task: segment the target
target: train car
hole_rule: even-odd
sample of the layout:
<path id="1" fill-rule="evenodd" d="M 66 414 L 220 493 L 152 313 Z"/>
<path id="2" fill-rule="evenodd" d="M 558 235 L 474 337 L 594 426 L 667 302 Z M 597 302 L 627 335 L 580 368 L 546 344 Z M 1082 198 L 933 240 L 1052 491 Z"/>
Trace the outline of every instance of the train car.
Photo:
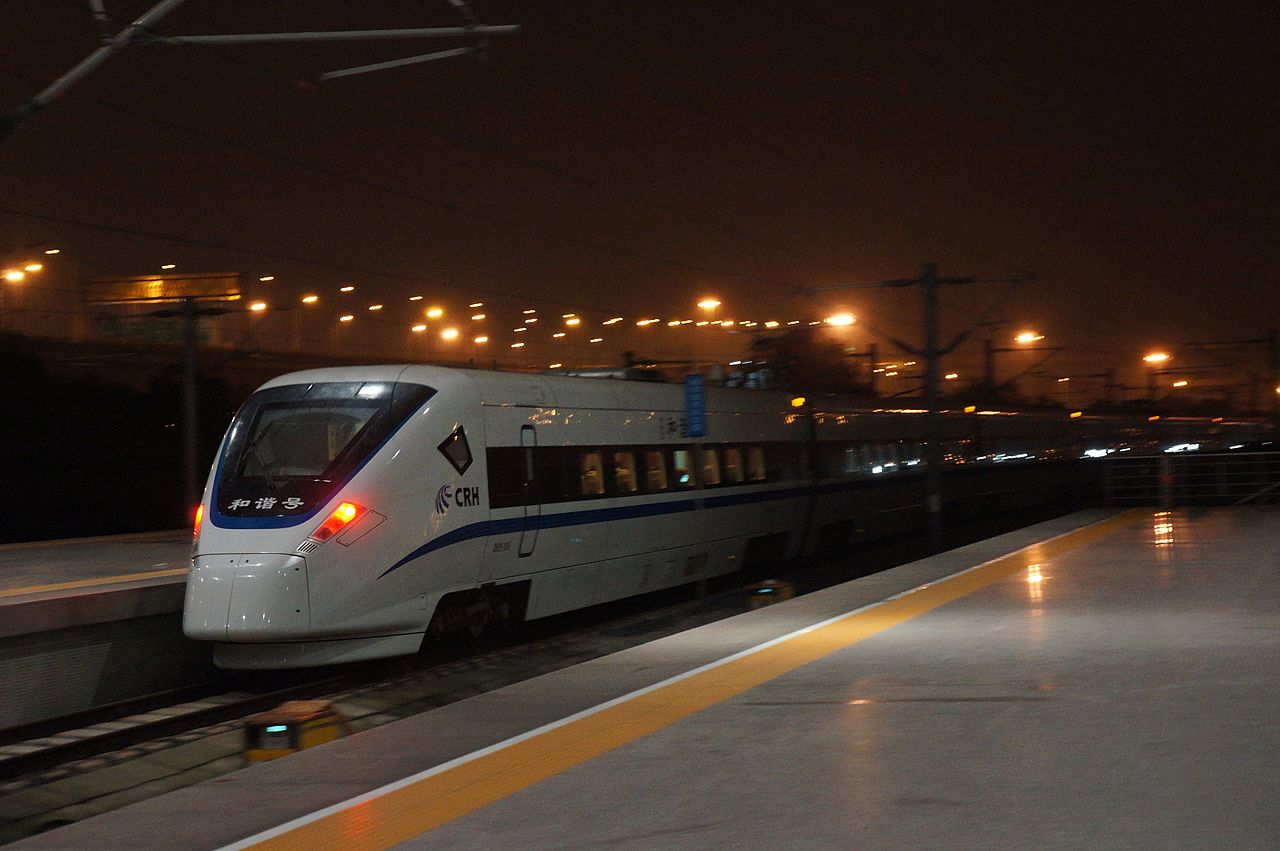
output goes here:
<path id="1" fill-rule="evenodd" d="M 783 540 L 783 554 L 796 553 L 809 501 L 805 452 L 809 425 L 781 393 L 709 389 L 706 424 L 715 441 L 684 438 L 685 400 L 679 385 L 455 370 L 420 365 L 313 370 L 279 377 L 256 391 L 237 414 L 223 441 L 204 493 L 184 611 L 184 632 L 191 638 L 215 641 L 215 663 L 230 668 L 298 667 L 414 653 L 428 630 L 479 629 L 492 619 L 540 617 L 735 571 L 752 539 Z"/>
<path id="2" fill-rule="evenodd" d="M 780 558 L 924 526 L 924 411 L 865 408 L 834 397 L 809 401 L 774 391 L 706 388 L 705 436 L 688 437 L 685 389 L 674 384 L 400 365 L 313 370 L 284 375 L 260 387 L 236 414 L 219 449 L 199 510 L 183 627 L 190 638 L 213 641 L 215 663 L 228 668 L 302 667 L 415 653 L 428 633 L 480 631 L 494 621 L 533 619 L 729 573 L 751 557 Z M 1018 507 L 1075 485 L 1082 448 L 1102 442 L 1100 423 L 1057 414 L 971 409 L 945 412 L 940 421 L 940 449 L 955 502 L 992 510 Z"/>

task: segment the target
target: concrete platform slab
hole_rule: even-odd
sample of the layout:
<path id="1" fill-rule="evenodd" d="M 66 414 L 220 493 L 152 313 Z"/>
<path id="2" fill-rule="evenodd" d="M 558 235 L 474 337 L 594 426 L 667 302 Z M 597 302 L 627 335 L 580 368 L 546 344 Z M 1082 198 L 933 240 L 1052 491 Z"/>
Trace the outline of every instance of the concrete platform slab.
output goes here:
<path id="1" fill-rule="evenodd" d="M 574 848 L 871 847 L 1279 847 L 1280 733 L 1280 512 L 1269 508 L 1173 514 L 1077 515 L 733 618 L 456 704 L 19 843 L 18 847 L 314 847 L 318 845 Z"/>

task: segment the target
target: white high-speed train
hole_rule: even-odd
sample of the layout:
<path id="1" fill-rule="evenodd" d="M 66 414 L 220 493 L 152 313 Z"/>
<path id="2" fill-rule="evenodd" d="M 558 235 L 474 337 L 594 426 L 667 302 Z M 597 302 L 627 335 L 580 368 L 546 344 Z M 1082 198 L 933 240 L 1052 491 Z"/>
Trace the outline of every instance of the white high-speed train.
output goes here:
<path id="1" fill-rule="evenodd" d="M 185 635 L 215 642 L 215 662 L 227 668 L 300 667 L 415 653 L 429 631 L 479 630 L 492 620 L 537 618 L 735 571 L 750 553 L 793 556 L 818 544 L 922 523 L 920 457 L 923 423 L 918 411 L 873 411 L 824 402 L 820 408 L 776 391 L 706 389 L 706 437 L 685 437 L 686 395 L 681 385 L 400 365 L 322 369 L 287 374 L 264 385 L 242 405 L 222 442 L 199 511 L 184 613 Z M 943 453 L 952 461 L 1079 457 L 1080 424 L 1068 448 L 1065 417 L 956 415 L 944 419 Z M 1052 464 L 1036 471 L 1040 488 Z M 1002 487 L 984 478 L 983 494 Z"/>

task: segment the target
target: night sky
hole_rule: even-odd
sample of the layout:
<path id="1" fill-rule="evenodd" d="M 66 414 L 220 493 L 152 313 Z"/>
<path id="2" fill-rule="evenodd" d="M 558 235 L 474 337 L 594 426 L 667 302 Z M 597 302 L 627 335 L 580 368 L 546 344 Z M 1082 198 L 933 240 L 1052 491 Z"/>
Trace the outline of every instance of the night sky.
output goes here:
<path id="1" fill-rule="evenodd" d="M 388 321 L 408 324 L 413 292 L 462 308 L 475 299 L 494 309 L 494 343 L 505 346 L 522 307 L 581 314 L 596 325 L 608 316 L 698 318 L 697 298 L 717 294 L 722 318 L 808 320 L 845 307 L 882 332 L 917 340 L 920 314 L 912 290 L 860 291 L 797 299 L 789 290 L 912 276 L 929 260 L 945 274 L 1039 278 L 1010 296 L 1006 284 L 952 288 L 944 293 L 944 331 L 954 335 L 1000 299 L 1001 343 L 1028 326 L 1063 348 L 1048 368 L 1067 374 L 1118 366 L 1139 384 L 1141 353 L 1194 340 L 1254 338 L 1280 323 L 1278 121 L 1280 11 L 1265 3 L 656 2 L 524 3 L 475 0 L 483 23 L 523 25 L 522 34 L 492 39 L 487 61 L 451 60 L 316 84 L 320 72 L 452 46 L 441 42 L 225 47 L 138 46 L 118 56 L 0 145 L 0 246 L 7 261 L 37 241 L 65 248 L 85 276 L 147 273 L 168 262 L 191 271 L 238 270 L 277 277 L 263 297 L 278 303 L 356 282 L 360 304 L 386 300 Z M 457 17 L 445 2 L 189 2 L 157 28 L 161 34 L 452 25 Z M 14 108 L 97 46 L 93 21 L 80 0 L 10 0 L 0 41 L 0 109 Z M 130 20 L 152 3 L 108 0 L 108 10 Z M 976 340 L 947 365 L 975 369 Z M 743 351 L 750 336 L 724 333 L 723 353 Z M 863 344 L 874 338 L 864 323 L 845 342 Z"/>

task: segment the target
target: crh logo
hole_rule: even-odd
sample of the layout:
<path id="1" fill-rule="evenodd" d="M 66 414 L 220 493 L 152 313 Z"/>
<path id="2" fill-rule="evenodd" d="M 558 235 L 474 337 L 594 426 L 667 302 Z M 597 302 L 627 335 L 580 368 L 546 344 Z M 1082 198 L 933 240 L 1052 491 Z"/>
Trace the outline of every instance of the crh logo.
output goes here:
<path id="1" fill-rule="evenodd" d="M 452 495 L 452 487 L 447 484 L 438 489 L 435 499 L 435 504 L 436 512 L 442 515 L 447 512 Z"/>
<path id="2" fill-rule="evenodd" d="M 444 515 L 451 505 L 461 508 L 466 507 L 475 507 L 480 505 L 480 490 L 479 486 L 464 487 L 460 486 L 456 488 L 446 484 L 438 490 L 435 499 L 435 509 L 438 514 Z"/>

